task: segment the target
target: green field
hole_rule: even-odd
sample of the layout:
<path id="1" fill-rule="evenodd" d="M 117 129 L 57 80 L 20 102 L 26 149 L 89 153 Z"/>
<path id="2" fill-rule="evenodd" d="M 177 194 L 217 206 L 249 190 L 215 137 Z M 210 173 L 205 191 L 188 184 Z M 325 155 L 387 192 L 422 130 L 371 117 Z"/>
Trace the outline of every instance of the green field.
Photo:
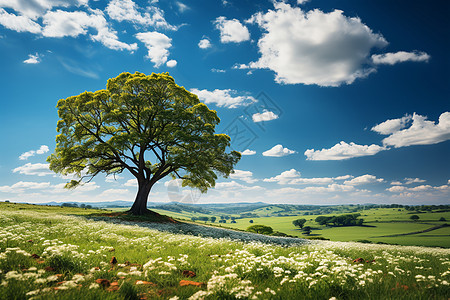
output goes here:
<path id="1" fill-rule="evenodd" d="M 261 217 L 243 218 L 239 218 L 235 219 L 236 223 L 231 223 L 229 219 L 225 224 L 219 224 L 217 220 L 213 225 L 244 230 L 253 225 L 264 225 L 272 227 L 275 230 L 293 236 L 311 238 L 321 237 L 335 241 L 357 241 L 364 240 L 376 243 L 441 247 L 450 248 L 450 228 L 443 228 L 425 233 L 393 237 L 384 237 L 389 235 L 404 234 L 425 230 L 446 223 L 438 220 L 443 217 L 450 222 L 450 212 L 428 212 L 416 214 L 421 218 L 417 221 L 410 220 L 412 213 L 404 209 L 382 208 L 373 208 L 359 212 L 364 220 L 367 227 L 356 226 L 342 227 L 328 227 L 319 225 L 314 221 L 319 215 L 276 216 L 276 213 L 280 211 L 280 208 L 273 206 L 266 208 L 259 208 L 250 212 Z M 188 212 L 175 212 L 155 209 L 157 212 L 181 219 L 189 220 L 193 217 L 212 216 L 212 215 Z M 301 230 L 293 225 L 291 221 L 302 218 L 307 220 L 304 226 L 309 226 L 313 228 L 311 235 L 305 236 Z M 330 214 L 323 214 L 323 216 L 338 215 L 334 213 Z M 238 217 L 237 213 L 229 215 Z M 218 220 L 220 215 L 216 215 Z M 208 221 L 207 224 L 213 224 Z M 253 223 L 249 222 L 253 219 Z"/>
<path id="2" fill-rule="evenodd" d="M 91 220 L 91 214 L 105 213 L 105 210 L 54 207 L 0 203 L 0 299 L 169 299 L 173 300 L 190 299 L 365 299 L 448 299 L 450 295 L 450 250 L 446 249 L 322 241 L 285 247 L 256 242 L 246 243 L 222 239 L 197 237 L 189 235 L 167 233 L 144 227 L 142 221 L 121 224 L 119 219 L 112 219 L 108 222 Z M 448 228 L 442 228 L 432 234 L 448 234 Z"/>

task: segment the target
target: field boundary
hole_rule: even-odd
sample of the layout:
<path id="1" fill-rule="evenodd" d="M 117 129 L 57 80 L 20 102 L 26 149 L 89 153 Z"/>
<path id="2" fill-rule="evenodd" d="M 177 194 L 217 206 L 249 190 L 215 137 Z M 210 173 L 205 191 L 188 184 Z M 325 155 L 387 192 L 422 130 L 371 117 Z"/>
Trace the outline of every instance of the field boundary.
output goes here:
<path id="1" fill-rule="evenodd" d="M 389 237 L 394 237 L 412 235 L 417 234 L 424 233 L 436 230 L 441 228 L 448 227 L 450 226 L 450 225 L 446 224 L 442 224 L 442 225 L 435 226 L 424 230 L 407 233 L 397 234 L 391 235 L 387 235 L 371 237 L 372 238 Z"/>

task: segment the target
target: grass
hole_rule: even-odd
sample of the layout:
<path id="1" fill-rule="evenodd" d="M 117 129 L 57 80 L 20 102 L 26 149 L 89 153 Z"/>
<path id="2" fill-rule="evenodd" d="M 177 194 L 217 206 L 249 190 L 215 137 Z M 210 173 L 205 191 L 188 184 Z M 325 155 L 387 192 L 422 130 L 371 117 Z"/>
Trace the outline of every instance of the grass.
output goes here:
<path id="1" fill-rule="evenodd" d="M 305 246 L 283 247 L 258 243 L 244 243 L 221 239 L 205 238 L 160 232 L 139 226 L 141 221 L 132 226 L 90 220 L 84 216 L 101 211 L 5 204 L 0 203 L 0 299 L 107 299 L 329 299 L 333 297 L 337 299 L 448 299 L 450 295 L 449 285 L 450 277 L 450 250 L 446 249 L 335 242 L 322 242 Z M 196 277 L 184 277 L 182 271 L 191 271 Z M 447 227 L 435 231 L 440 234 L 448 234 Z M 191 285 L 180 286 L 182 280 L 191 281 Z M 118 263 L 109 264 L 114 255 Z"/>
<path id="2" fill-rule="evenodd" d="M 293 225 L 292 221 L 304 217 L 307 221 L 304 226 L 310 226 L 314 229 L 309 237 L 321 237 L 335 241 L 353 241 L 366 240 L 375 243 L 379 242 L 392 244 L 443 247 L 450 248 L 450 240 L 447 231 L 432 231 L 428 233 L 401 237 L 381 237 L 386 235 L 403 234 L 423 230 L 446 223 L 438 220 L 442 217 L 450 221 L 450 212 L 430 212 L 418 214 L 420 218 L 418 221 L 413 221 L 409 218 L 415 212 L 410 212 L 403 209 L 381 208 L 371 209 L 360 212 L 361 216 L 370 227 L 361 227 L 357 226 L 349 227 L 329 227 L 318 225 L 314 220 L 318 215 L 309 215 L 287 216 L 281 217 L 275 216 L 263 217 L 281 209 L 277 207 L 266 207 L 257 209 L 251 212 L 262 216 L 258 218 L 248 218 L 236 219 L 236 223 L 230 223 L 230 220 L 220 226 L 242 230 L 246 230 L 250 225 L 264 225 L 272 227 L 276 231 L 282 232 L 292 236 L 305 237 L 300 230 Z M 156 210 L 162 214 L 166 214 L 175 218 L 184 219 L 188 220 L 193 216 L 201 216 L 190 213 L 177 213 L 168 211 Z M 335 213 L 323 216 L 339 215 Z M 214 225 L 219 226 L 217 220 Z M 208 226 L 212 223 L 207 222 Z M 249 222 L 253 219 L 253 223 Z M 199 221 L 198 223 L 206 223 Z"/>

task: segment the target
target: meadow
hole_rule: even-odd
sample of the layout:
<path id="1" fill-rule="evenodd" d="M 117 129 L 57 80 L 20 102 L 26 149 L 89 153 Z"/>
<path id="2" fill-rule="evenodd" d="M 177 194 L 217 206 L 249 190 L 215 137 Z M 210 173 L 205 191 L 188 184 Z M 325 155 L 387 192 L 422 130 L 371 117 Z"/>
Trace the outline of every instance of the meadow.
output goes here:
<path id="1" fill-rule="evenodd" d="M 367 244 L 348 242 L 316 241 L 297 246 L 285 247 L 252 242 L 246 243 L 224 239 L 208 238 L 163 232 L 143 227 L 137 221 L 133 226 L 101 221 L 94 221 L 85 216 L 102 211 L 73 208 L 46 207 L 18 204 L 0 203 L 0 299 L 244 299 L 448 299 L 450 295 L 450 250 L 437 248 Z"/>
<path id="2" fill-rule="evenodd" d="M 450 226 L 423 233 L 419 232 L 450 222 L 450 211 L 444 212 L 431 211 L 418 213 L 420 218 L 417 222 L 409 219 L 414 212 L 396 208 L 374 208 L 358 211 L 363 219 L 366 226 L 332 227 L 323 226 L 315 222 L 317 216 L 328 216 L 349 213 L 348 211 L 328 214 L 317 214 L 305 215 L 305 211 L 297 211 L 293 213 L 298 215 L 278 216 L 279 206 L 268 206 L 249 211 L 256 217 L 241 218 L 239 214 L 232 214 L 228 216 L 236 216 L 235 223 L 228 221 L 222 224 L 214 223 L 223 227 L 245 230 L 251 225 L 263 225 L 270 226 L 275 230 L 290 235 L 305 238 L 323 238 L 335 241 L 363 241 L 375 243 L 382 243 L 415 246 L 446 247 L 450 249 Z M 183 211 L 178 212 L 156 209 L 159 213 L 187 220 L 193 217 L 211 216 L 214 214 L 196 213 Z M 299 228 L 294 226 L 291 222 L 302 217 L 307 220 L 304 226 L 310 226 L 312 230 L 311 234 L 306 236 Z M 448 221 L 440 221 L 441 217 Z M 215 214 L 219 218 L 220 214 Z"/>

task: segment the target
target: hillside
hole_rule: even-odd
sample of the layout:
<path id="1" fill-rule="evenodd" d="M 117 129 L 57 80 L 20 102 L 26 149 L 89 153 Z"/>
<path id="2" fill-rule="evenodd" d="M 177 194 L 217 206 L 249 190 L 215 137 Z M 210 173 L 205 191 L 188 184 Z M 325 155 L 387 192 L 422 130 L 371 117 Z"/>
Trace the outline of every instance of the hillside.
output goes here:
<path id="1" fill-rule="evenodd" d="M 374 245 L 355 243 L 320 242 L 284 247 L 258 242 L 239 242 L 221 238 L 207 238 L 183 234 L 177 234 L 155 230 L 150 222 L 131 222 L 126 226 L 122 220 L 111 218 L 109 222 L 92 220 L 93 216 L 103 211 L 74 208 L 64 208 L 0 203 L 0 299 L 7 299 L 145 299 L 331 299 L 360 299 L 366 297 L 373 299 L 446 299 L 450 296 L 449 289 L 450 273 L 449 268 L 450 250 L 433 248 Z"/>

